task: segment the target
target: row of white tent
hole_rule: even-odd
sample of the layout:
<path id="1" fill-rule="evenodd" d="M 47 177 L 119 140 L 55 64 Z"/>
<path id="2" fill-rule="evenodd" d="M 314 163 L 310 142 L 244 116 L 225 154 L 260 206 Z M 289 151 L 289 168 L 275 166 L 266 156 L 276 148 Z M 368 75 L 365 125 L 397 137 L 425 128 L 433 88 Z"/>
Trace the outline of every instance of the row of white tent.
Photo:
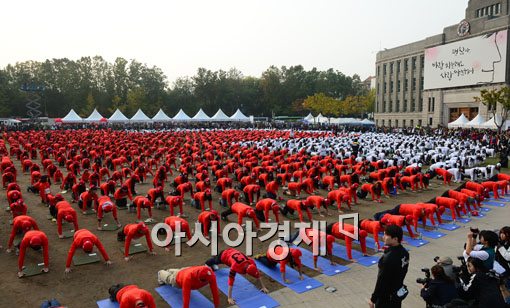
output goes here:
<path id="1" fill-rule="evenodd" d="M 159 110 L 154 117 L 150 118 L 140 109 L 135 113 L 131 119 L 127 118 L 118 108 L 109 119 L 105 118 L 95 109 L 87 118 L 80 117 L 72 108 L 65 117 L 56 120 L 56 122 L 69 123 L 99 123 L 103 122 L 114 123 L 145 123 L 158 122 L 181 121 L 221 121 L 226 122 L 230 121 L 237 122 L 247 122 L 251 120 L 238 109 L 233 115 L 228 117 L 220 108 L 213 117 L 209 117 L 201 108 L 194 117 L 189 117 L 182 109 L 172 118 L 166 115 L 162 109 Z"/>
<path id="2" fill-rule="evenodd" d="M 468 119 L 463 113 L 454 121 L 448 123 L 448 128 L 469 128 L 492 129 L 498 129 L 496 124 L 502 124 L 502 117 L 498 114 L 490 119 L 486 121 L 483 115 L 478 114 L 477 116 L 470 121 Z M 506 130 L 510 125 L 510 120 L 506 120 L 501 129 Z"/>
<path id="3" fill-rule="evenodd" d="M 326 124 L 349 125 L 365 125 L 370 126 L 375 125 L 375 122 L 371 121 L 367 119 L 362 119 L 364 120 L 353 118 L 329 118 L 324 116 L 320 113 L 317 117 L 313 117 L 311 113 L 303 119 L 306 122 L 316 124 L 324 123 Z"/>

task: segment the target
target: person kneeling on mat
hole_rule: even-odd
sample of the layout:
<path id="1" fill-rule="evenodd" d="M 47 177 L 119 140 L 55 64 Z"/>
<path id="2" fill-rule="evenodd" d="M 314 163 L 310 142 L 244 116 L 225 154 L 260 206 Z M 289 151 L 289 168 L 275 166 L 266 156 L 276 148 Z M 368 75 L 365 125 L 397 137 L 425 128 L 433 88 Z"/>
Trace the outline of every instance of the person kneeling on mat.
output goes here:
<path id="1" fill-rule="evenodd" d="M 206 265 L 210 267 L 214 270 L 218 270 L 218 264 L 224 264 L 230 267 L 230 270 L 228 282 L 228 304 L 233 305 L 236 303 L 232 297 L 232 291 L 235 279 L 236 274 L 238 273 L 243 275 L 247 274 L 257 279 L 260 284 L 262 293 L 268 293 L 267 289 L 260 278 L 260 273 L 257 268 L 253 259 L 249 258 L 239 251 L 233 248 L 228 248 L 228 249 L 221 251 L 218 255 L 213 257 L 206 261 Z"/>
<path id="2" fill-rule="evenodd" d="M 93 252 L 92 251 L 95 244 L 103 257 L 105 261 L 107 266 L 111 265 L 112 263 L 101 242 L 98 237 L 86 229 L 79 229 L 74 234 L 74 239 L 70 249 L 69 248 L 68 256 L 66 261 L 66 265 L 65 274 L 71 272 L 71 262 L 73 258 L 75 251 L 78 247 L 81 247 L 85 253 L 89 254 Z"/>
<path id="3" fill-rule="evenodd" d="M 117 237 L 117 241 L 125 241 L 124 257 L 125 261 L 130 261 L 129 251 L 132 238 L 133 239 L 137 239 L 145 235 L 148 247 L 151 254 L 153 255 L 157 254 L 153 250 L 152 242 L 150 236 L 150 232 L 145 223 L 141 222 L 135 224 L 127 224 L 122 230 L 118 232 Z"/>
<path id="4" fill-rule="evenodd" d="M 159 284 L 167 284 L 173 287 L 182 289 L 183 308 L 188 308 L 190 304 L 191 291 L 200 289 L 208 284 L 210 285 L 212 295 L 213 295 L 214 306 L 219 308 L 219 296 L 215 273 L 207 266 L 193 266 L 174 269 L 167 269 L 158 271 L 157 275 Z"/>
<path id="5" fill-rule="evenodd" d="M 274 268 L 279 262 L 281 275 L 283 281 L 288 284 L 293 282 L 286 278 L 286 268 L 287 262 L 293 269 L 297 266 L 299 273 L 299 279 L 302 280 L 304 279 L 302 271 L 302 265 L 301 260 L 302 252 L 296 248 L 291 248 L 278 246 L 272 251 L 270 247 L 264 256 L 264 253 L 254 258 L 268 267 Z M 274 256 L 282 260 L 277 260 L 272 257 L 271 254 L 272 252 Z"/>
<path id="6" fill-rule="evenodd" d="M 121 308 L 157 308 L 153 297 L 148 291 L 139 288 L 135 285 L 129 285 L 125 286 L 122 284 L 118 284 L 109 288 L 110 300 L 114 302 L 118 302 Z"/>
<path id="7" fill-rule="evenodd" d="M 23 267 L 27 247 L 37 250 L 43 249 L 44 267 L 42 271 L 47 273 L 49 270 L 49 261 L 48 242 L 48 238 L 44 232 L 35 230 L 32 230 L 25 233 L 20 245 L 20 250 L 18 260 L 18 277 L 24 277 Z"/>

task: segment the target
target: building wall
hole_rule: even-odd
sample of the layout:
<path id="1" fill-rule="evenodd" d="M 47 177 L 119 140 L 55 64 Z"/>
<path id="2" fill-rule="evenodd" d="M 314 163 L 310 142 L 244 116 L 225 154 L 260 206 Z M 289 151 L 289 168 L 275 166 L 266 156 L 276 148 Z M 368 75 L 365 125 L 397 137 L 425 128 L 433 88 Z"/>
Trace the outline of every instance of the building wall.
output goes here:
<path id="1" fill-rule="evenodd" d="M 449 43 L 481 35 L 485 33 L 508 28 L 510 24 L 509 7 L 509 0 L 470 0 L 466 9 L 465 18 L 470 24 L 470 33 L 464 37 L 459 37 L 457 33 L 458 25 L 452 25 L 444 28 L 443 33 L 401 46 L 381 51 L 376 55 L 376 103 L 374 117 L 377 126 L 394 126 L 427 125 L 434 126 L 447 124 L 450 120 L 450 115 L 452 108 L 465 111 L 471 108 L 479 109 L 476 111 L 488 118 L 487 109 L 483 104 L 474 101 L 474 97 L 480 96 L 480 91 L 485 86 L 474 86 L 428 90 L 423 90 L 423 63 L 425 49 L 431 47 Z M 510 61 L 507 60 L 507 72 L 510 71 Z M 494 14 L 498 10 L 498 16 L 489 16 L 490 11 Z M 494 84 L 490 87 L 498 87 L 505 84 Z M 508 83 L 508 72 L 506 78 Z"/>

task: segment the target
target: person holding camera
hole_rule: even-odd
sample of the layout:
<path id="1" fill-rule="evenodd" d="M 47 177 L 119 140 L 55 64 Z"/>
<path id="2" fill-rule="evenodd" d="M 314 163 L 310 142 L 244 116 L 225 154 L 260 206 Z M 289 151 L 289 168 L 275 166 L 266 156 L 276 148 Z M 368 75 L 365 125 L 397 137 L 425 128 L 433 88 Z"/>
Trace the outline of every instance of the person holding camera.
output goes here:
<path id="1" fill-rule="evenodd" d="M 384 243 L 387 247 L 378 263 L 379 269 L 375 288 L 371 297 L 368 302 L 370 308 L 400 308 L 403 300 L 408 294 L 407 288 L 403 283 L 408 270 L 409 262 L 409 254 L 405 248 L 401 245 L 403 234 L 402 228 L 396 225 L 388 225 L 385 230 L 383 239 Z"/>
<path id="2" fill-rule="evenodd" d="M 461 279 L 461 284 L 458 289 L 460 297 L 461 298 L 471 303 L 468 307 L 479 307 L 502 308 L 506 307 L 502 294 L 499 287 L 499 276 L 492 271 L 487 270 L 483 260 L 473 257 L 469 257 L 467 261 L 467 268 L 470 275 L 465 279 Z"/>
<path id="3" fill-rule="evenodd" d="M 467 240 L 465 245 L 465 249 L 463 255 L 466 261 L 470 257 L 482 260 L 484 265 L 488 271 L 494 268 L 495 253 L 495 248 L 498 243 L 498 236 L 495 232 L 487 230 L 483 230 L 480 232 L 476 229 L 471 229 L 467 236 Z M 477 244 L 476 241 L 477 235 L 479 235 L 479 241 Z"/>
<path id="4" fill-rule="evenodd" d="M 443 307 L 454 299 L 458 297 L 457 290 L 455 286 L 454 280 L 447 276 L 444 269 L 441 265 L 434 265 L 430 271 L 432 273 L 433 279 L 427 278 L 422 282 L 421 296 L 426 302 L 428 307 L 432 307 L 436 308 Z"/>

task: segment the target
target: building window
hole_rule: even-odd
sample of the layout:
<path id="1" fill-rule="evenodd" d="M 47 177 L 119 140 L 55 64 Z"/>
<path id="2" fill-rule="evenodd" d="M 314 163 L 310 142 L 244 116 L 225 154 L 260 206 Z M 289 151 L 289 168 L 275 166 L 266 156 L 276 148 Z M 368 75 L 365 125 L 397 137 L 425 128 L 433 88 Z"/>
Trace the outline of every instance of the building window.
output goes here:
<path id="1" fill-rule="evenodd" d="M 394 89 L 394 82 L 392 81 L 390 81 L 390 93 L 393 93 Z"/>
<path id="2" fill-rule="evenodd" d="M 404 92 L 407 92 L 408 90 L 408 79 L 405 79 L 404 82 Z"/>
<path id="3" fill-rule="evenodd" d="M 412 69 L 415 70 L 416 68 L 416 57 L 412 57 Z"/>
<path id="4" fill-rule="evenodd" d="M 386 75 L 386 64 L 383 64 L 383 75 Z"/>
<path id="5" fill-rule="evenodd" d="M 393 112 L 393 102 L 390 98 L 389 107 L 389 111 L 390 113 Z"/>
<path id="6" fill-rule="evenodd" d="M 415 112 L 415 103 L 414 98 L 411 98 L 410 109 L 411 112 Z"/>
<path id="7" fill-rule="evenodd" d="M 400 72 L 400 68 L 401 62 L 399 59 L 396 63 L 397 73 L 398 75 Z"/>
<path id="8" fill-rule="evenodd" d="M 405 59 L 404 62 L 404 71 L 407 72 L 408 70 L 408 59 Z"/>
<path id="9" fill-rule="evenodd" d="M 412 90 L 415 91 L 416 89 L 416 78 L 413 78 L 412 81 Z"/>
<path id="10" fill-rule="evenodd" d="M 403 120 L 402 123 L 403 121 L 402 126 L 405 127 L 406 127 L 406 121 L 404 118 Z"/>
<path id="11" fill-rule="evenodd" d="M 395 111 L 398 112 L 400 111 L 400 101 L 398 98 L 396 101 Z"/>
<path id="12" fill-rule="evenodd" d="M 398 125 L 398 119 L 396 119 L 395 122 L 395 127 L 398 127 L 399 123 Z"/>
<path id="13" fill-rule="evenodd" d="M 475 16 L 476 18 L 480 17 L 480 11 L 478 8 L 475 12 Z"/>
<path id="14" fill-rule="evenodd" d="M 399 92 L 400 94 L 401 90 L 401 80 L 398 80 L 397 83 L 397 92 Z"/>
<path id="15" fill-rule="evenodd" d="M 394 62 L 390 63 L 390 74 L 393 74 L 393 63 Z"/>
<path id="16" fill-rule="evenodd" d="M 420 118 L 418 121 L 418 126 L 422 127 L 420 126 L 422 126 L 422 121 Z"/>
<path id="17" fill-rule="evenodd" d="M 431 112 L 431 97 L 429 97 L 428 100 L 428 112 Z"/>
<path id="18" fill-rule="evenodd" d="M 420 67 L 422 67 L 423 69 L 424 65 L 424 56 L 422 56 L 424 55 L 420 56 Z"/>
<path id="19" fill-rule="evenodd" d="M 385 124 L 385 120 L 383 118 L 382 122 L 382 126 L 386 125 Z"/>
<path id="20" fill-rule="evenodd" d="M 379 124 L 379 120 L 374 121 L 376 122 L 376 126 L 380 125 Z"/>
<path id="21" fill-rule="evenodd" d="M 410 126 L 413 127 L 414 127 L 414 121 L 412 118 L 410 121 Z"/>
<path id="22" fill-rule="evenodd" d="M 382 106 L 382 110 L 381 110 L 384 114 L 386 111 L 386 102 L 383 98 Z"/>
<path id="23" fill-rule="evenodd" d="M 419 112 L 423 111 L 423 102 L 421 94 L 421 92 L 418 98 L 418 111 L 421 111 Z"/>
<path id="24" fill-rule="evenodd" d="M 430 116 L 428 125 L 431 126 L 432 126 L 433 122 L 433 118 L 431 117 Z"/>
<path id="25" fill-rule="evenodd" d="M 432 110 L 430 111 L 434 112 L 435 110 L 435 97 L 432 97 Z"/>
<path id="26" fill-rule="evenodd" d="M 391 121 L 391 119 L 389 119 L 388 122 L 388 127 L 391 127 L 392 126 Z"/>
<path id="27" fill-rule="evenodd" d="M 407 110 L 407 99 L 404 99 L 403 107 L 403 111 L 406 112 Z"/>
<path id="28" fill-rule="evenodd" d="M 379 76 L 380 72 L 380 66 L 377 66 L 376 71 L 376 75 Z"/>
<path id="29" fill-rule="evenodd" d="M 385 81 L 383 84 L 383 92 L 386 93 L 387 93 L 387 89 Z"/>
<path id="30" fill-rule="evenodd" d="M 501 10 L 501 4 L 499 3 L 494 5 L 495 6 L 494 13 L 495 15 L 499 15 L 499 14 Z"/>
<path id="31" fill-rule="evenodd" d="M 420 88 L 423 89 L 424 83 L 424 79 L 423 75 L 420 79 Z"/>

